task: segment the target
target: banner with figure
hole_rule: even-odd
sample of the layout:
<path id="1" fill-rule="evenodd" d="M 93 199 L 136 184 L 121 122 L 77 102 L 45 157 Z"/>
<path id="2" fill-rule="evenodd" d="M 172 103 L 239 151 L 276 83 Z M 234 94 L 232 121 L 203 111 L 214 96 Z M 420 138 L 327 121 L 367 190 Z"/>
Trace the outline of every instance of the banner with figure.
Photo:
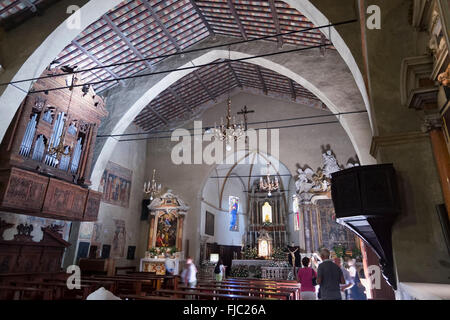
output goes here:
<path id="1" fill-rule="evenodd" d="M 230 221 L 230 231 L 233 231 L 238 232 L 239 230 L 239 225 L 238 220 L 239 222 L 238 216 L 239 202 L 239 198 L 237 197 L 230 196 L 229 199 L 229 203 Z"/>

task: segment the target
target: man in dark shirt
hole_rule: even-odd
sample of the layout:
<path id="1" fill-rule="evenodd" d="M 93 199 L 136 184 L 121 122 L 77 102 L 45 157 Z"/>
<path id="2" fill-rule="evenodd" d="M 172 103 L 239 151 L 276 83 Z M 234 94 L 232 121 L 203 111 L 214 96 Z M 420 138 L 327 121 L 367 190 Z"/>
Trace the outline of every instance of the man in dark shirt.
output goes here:
<path id="1" fill-rule="evenodd" d="M 334 262 L 330 260 L 330 253 L 328 249 L 322 249 L 320 253 L 321 258 L 323 262 L 319 265 L 317 275 L 317 284 L 320 285 L 320 300 L 340 300 L 342 299 L 340 291 L 340 284 L 345 284 L 345 280 L 342 271 Z"/>

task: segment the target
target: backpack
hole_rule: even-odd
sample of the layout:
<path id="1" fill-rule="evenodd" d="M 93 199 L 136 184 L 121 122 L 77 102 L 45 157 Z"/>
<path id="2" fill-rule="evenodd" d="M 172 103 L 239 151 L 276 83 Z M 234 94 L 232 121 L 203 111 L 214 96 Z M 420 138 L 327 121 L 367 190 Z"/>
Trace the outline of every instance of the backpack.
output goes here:
<path id="1" fill-rule="evenodd" d="M 221 272 L 219 264 L 218 266 L 217 264 L 214 270 L 215 275 L 216 274 L 220 274 Z"/>

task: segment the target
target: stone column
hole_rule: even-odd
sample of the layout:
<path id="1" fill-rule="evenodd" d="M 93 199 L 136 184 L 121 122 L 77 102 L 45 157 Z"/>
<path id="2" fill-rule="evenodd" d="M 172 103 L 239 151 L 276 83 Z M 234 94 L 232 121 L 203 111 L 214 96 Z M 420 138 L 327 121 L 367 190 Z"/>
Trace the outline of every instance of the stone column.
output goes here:
<path id="1" fill-rule="evenodd" d="M 447 213 L 450 220 L 450 157 L 442 129 L 442 123 L 440 118 L 437 114 L 436 116 L 428 116 L 425 121 L 425 127 L 429 133 L 433 151 L 434 157 L 438 171 Z"/>

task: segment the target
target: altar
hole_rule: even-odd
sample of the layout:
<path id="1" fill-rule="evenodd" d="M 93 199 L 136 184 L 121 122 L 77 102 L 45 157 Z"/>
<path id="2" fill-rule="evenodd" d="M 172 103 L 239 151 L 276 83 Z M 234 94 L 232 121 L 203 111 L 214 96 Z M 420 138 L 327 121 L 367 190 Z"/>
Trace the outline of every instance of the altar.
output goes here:
<path id="1" fill-rule="evenodd" d="M 166 275 L 166 266 L 165 268 L 166 259 L 164 258 L 143 258 L 140 262 L 140 272 L 148 272 L 155 273 L 158 275 Z M 169 259 L 171 258 L 167 259 L 170 264 L 174 266 L 174 275 L 179 275 L 180 273 L 180 259 L 178 258 Z"/>
<path id="2" fill-rule="evenodd" d="M 263 260 L 232 260 L 232 269 L 235 273 L 235 277 L 248 278 L 250 279 L 255 278 L 271 280 L 294 280 L 293 269 L 287 261 Z"/>

